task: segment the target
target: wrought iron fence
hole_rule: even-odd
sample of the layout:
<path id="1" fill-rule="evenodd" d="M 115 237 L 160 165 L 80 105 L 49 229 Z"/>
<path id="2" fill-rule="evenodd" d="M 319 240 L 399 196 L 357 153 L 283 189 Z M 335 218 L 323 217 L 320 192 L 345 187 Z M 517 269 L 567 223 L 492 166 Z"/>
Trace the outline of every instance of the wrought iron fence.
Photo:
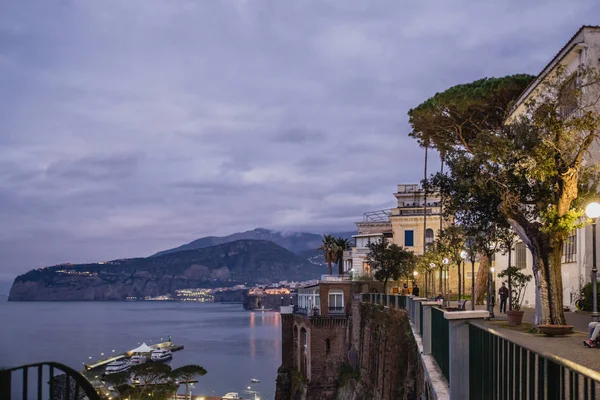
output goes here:
<path id="1" fill-rule="evenodd" d="M 574 399 L 596 399 L 596 395 L 600 390 L 600 373 L 554 355 L 531 350 L 523 345 L 513 342 L 501 333 L 482 324 L 473 322 L 469 326 L 469 365 L 470 399 L 514 399 L 523 400 L 546 399 L 551 400 Z"/>
<path id="2" fill-rule="evenodd" d="M 81 374 L 69 367 L 59 363 L 51 362 L 41 362 L 43 363 L 30 364 L 12 368 L 0 370 L 0 399 L 5 400 L 10 400 L 18 398 L 26 399 L 33 398 L 40 400 L 47 398 L 53 399 L 70 400 L 78 400 L 82 398 L 86 398 L 90 400 L 100 400 L 100 397 L 90 382 Z M 19 395 L 19 388 L 12 385 L 16 382 L 21 388 Z M 57 371 L 62 372 L 62 374 L 56 375 Z M 13 396 L 16 391 L 17 395 Z M 29 396 L 30 392 L 33 396 Z"/>
<path id="3" fill-rule="evenodd" d="M 448 320 L 445 319 L 443 310 L 436 307 L 432 307 L 431 312 L 431 330 L 432 334 L 431 339 L 431 353 L 441 370 L 445 378 L 450 382 L 449 373 L 449 327 Z"/>
<path id="4" fill-rule="evenodd" d="M 419 332 L 423 335 L 423 330 L 424 320 L 423 322 L 424 317 L 423 306 L 422 302 L 420 302 L 418 303 L 419 323 L 419 328 L 420 328 Z"/>

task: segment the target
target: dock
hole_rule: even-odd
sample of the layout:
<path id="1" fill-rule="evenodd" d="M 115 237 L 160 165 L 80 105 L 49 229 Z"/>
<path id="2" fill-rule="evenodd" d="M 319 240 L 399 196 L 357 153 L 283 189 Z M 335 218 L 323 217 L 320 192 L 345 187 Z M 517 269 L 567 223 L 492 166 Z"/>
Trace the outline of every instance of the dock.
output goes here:
<path id="1" fill-rule="evenodd" d="M 120 354 L 103 359 L 97 361 L 89 364 L 84 364 L 85 371 L 83 372 L 88 372 L 95 369 L 102 367 L 114 361 L 125 358 L 129 358 L 133 355 L 133 351 L 128 351 Z M 164 342 L 148 346 L 153 349 L 166 348 L 174 352 L 179 351 L 184 349 L 184 345 L 175 345 L 171 342 Z"/>

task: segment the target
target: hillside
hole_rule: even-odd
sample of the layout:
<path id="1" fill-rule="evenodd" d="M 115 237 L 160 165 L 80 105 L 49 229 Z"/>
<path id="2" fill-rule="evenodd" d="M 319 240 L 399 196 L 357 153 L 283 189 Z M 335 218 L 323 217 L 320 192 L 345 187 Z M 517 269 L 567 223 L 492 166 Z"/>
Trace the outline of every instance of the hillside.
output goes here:
<path id="1" fill-rule="evenodd" d="M 221 237 L 214 236 L 204 237 L 183 245 L 176 248 L 166 250 L 156 253 L 151 257 L 154 257 L 176 252 L 202 248 L 232 242 L 238 240 L 264 240 L 271 241 L 282 247 L 283 247 L 296 254 L 307 254 L 316 255 L 316 250 L 321 244 L 322 235 L 314 233 L 300 232 L 282 232 L 262 228 L 236 233 Z M 339 237 L 349 238 L 356 232 L 341 232 L 332 234 Z"/>
<path id="2" fill-rule="evenodd" d="M 33 270 L 17 277 L 10 291 L 9 300 L 14 301 L 41 300 L 47 301 L 60 300 L 124 300 L 129 296 L 141 297 L 162 295 L 181 288 L 227 286 L 239 283 L 264 283 L 282 280 L 299 280 L 314 279 L 324 272 L 322 268 L 270 241 L 258 240 L 237 240 L 237 241 L 191 250 L 180 251 L 146 258 L 123 259 L 100 264 L 62 265 Z"/>

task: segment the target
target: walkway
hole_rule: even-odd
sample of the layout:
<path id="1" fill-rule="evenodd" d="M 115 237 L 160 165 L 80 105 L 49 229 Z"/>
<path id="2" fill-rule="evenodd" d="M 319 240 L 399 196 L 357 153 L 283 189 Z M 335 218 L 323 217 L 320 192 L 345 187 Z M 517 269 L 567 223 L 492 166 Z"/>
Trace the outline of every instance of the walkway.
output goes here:
<path id="1" fill-rule="evenodd" d="M 549 353 L 587 367 L 596 371 L 600 371 L 600 348 L 591 349 L 584 346 L 582 342 L 588 338 L 587 326 L 591 319 L 589 313 L 581 312 L 565 312 L 567 324 L 573 325 L 576 333 L 561 337 L 548 337 L 542 334 L 534 334 L 520 331 L 508 326 L 506 315 L 500 312 L 497 306 L 494 311 L 496 317 L 487 323 L 491 327 L 499 330 L 516 342 L 525 345 L 536 352 Z M 535 309 L 531 308 L 524 308 L 524 316 L 523 321 L 532 324 L 534 320 Z M 476 306 L 477 309 L 485 309 L 485 306 Z"/>

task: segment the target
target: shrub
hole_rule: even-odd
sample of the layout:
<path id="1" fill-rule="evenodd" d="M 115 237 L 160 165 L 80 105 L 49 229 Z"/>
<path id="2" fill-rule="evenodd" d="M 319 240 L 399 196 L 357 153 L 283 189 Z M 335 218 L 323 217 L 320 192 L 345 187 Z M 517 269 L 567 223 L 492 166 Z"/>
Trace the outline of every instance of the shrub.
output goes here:
<path id="1" fill-rule="evenodd" d="M 593 302 L 592 283 L 590 282 L 585 285 L 582 289 L 581 294 L 583 302 L 583 311 L 592 311 L 593 306 Z M 598 304 L 600 308 L 600 282 L 597 282 L 597 290 Z"/>

